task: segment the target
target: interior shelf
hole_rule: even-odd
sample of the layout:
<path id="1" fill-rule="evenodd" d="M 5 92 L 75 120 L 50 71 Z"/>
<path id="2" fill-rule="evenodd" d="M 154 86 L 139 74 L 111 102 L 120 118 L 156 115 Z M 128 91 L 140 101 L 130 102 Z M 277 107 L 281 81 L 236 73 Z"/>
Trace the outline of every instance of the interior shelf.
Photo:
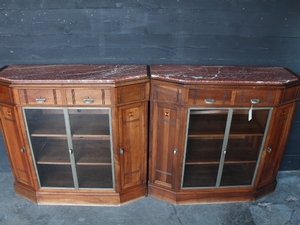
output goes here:
<path id="1" fill-rule="evenodd" d="M 230 164 L 224 165 L 223 170 L 221 182 L 220 186 L 232 186 L 247 185 L 251 185 L 254 172 L 256 164 L 254 163 L 243 163 L 239 164 Z"/>
<path id="2" fill-rule="evenodd" d="M 78 115 L 76 114 L 71 114 L 70 116 L 71 132 L 73 136 L 95 135 L 103 135 L 110 136 L 109 119 L 108 115 L 104 114 L 87 114 L 89 115 L 83 114 Z"/>
<path id="3" fill-rule="evenodd" d="M 74 152 L 76 164 L 79 165 L 111 165 L 111 156 L 110 143 L 109 141 L 93 140 L 87 140 L 85 141 L 79 140 L 75 141 L 73 141 Z"/>
<path id="4" fill-rule="evenodd" d="M 37 164 L 40 179 L 41 187 L 53 187 L 70 188 L 74 188 L 74 184 L 73 179 L 71 167 L 70 165 L 66 166 L 67 165 L 41 165 Z"/>
<path id="5" fill-rule="evenodd" d="M 193 138 L 210 137 L 208 136 L 223 138 L 225 132 L 227 116 L 226 114 L 193 114 L 190 115 L 189 130 L 188 137 Z M 247 135 L 254 136 L 263 136 L 264 129 L 260 125 L 254 117 L 250 122 L 244 114 L 235 114 L 231 124 L 230 131 L 230 136 L 234 137 L 235 136 L 243 136 Z"/>
<path id="6" fill-rule="evenodd" d="M 186 165 L 185 168 L 184 174 L 183 187 L 215 187 L 216 185 L 216 180 L 218 172 L 218 168 L 219 166 L 218 164 L 216 165 Z"/>
<path id="7" fill-rule="evenodd" d="M 112 171 L 112 167 L 110 166 L 77 166 L 77 172 L 78 178 L 79 188 L 113 188 Z"/>
<path id="8" fill-rule="evenodd" d="M 67 142 L 67 140 L 66 139 L 44 138 L 40 137 L 38 138 L 32 138 L 32 145 L 35 157 L 37 164 L 62 164 L 69 165 L 71 164 L 70 159 Z"/>
<path id="9" fill-rule="evenodd" d="M 73 141 L 74 152 L 75 156 L 75 160 L 78 165 L 111 165 L 110 141 L 92 140 L 81 140 Z M 71 164 L 70 160 L 70 156 L 67 143 L 67 140 L 56 139 L 50 138 L 33 138 L 32 141 L 33 148 L 35 153 L 35 157 L 37 164 L 63 164 L 67 165 Z"/>
<path id="10" fill-rule="evenodd" d="M 213 139 L 209 140 L 202 139 L 198 140 L 192 140 L 194 139 L 188 141 L 187 147 L 186 158 L 186 164 L 219 164 L 221 155 L 223 140 L 218 140 Z M 249 145 L 248 141 L 243 139 L 231 139 L 228 143 L 225 160 L 225 163 L 238 163 L 242 162 L 247 163 L 255 163 L 258 157 L 258 153 L 255 152 Z"/>

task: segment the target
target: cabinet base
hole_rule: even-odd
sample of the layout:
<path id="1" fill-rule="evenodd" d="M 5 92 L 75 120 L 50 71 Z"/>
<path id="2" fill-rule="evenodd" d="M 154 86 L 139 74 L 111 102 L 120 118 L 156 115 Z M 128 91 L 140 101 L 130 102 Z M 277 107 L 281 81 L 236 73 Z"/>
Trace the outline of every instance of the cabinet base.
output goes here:
<path id="1" fill-rule="evenodd" d="M 36 191 L 32 188 L 25 185 L 19 183 L 15 183 L 15 191 L 17 195 L 40 205 L 71 205 L 94 206 L 119 206 L 143 198 L 147 196 L 147 190 L 146 186 L 142 186 L 131 189 L 123 192 L 119 194 L 112 191 L 101 191 L 87 190 L 85 191 L 81 190 L 77 191 L 69 190 L 42 190 Z"/>
<path id="2" fill-rule="evenodd" d="M 246 202 L 256 201 L 255 200 L 273 192 L 276 186 L 276 182 L 273 183 L 262 188 L 257 191 L 252 188 L 244 188 L 218 189 L 213 189 L 183 190 L 179 192 L 172 191 L 155 185 L 150 184 L 148 188 L 148 192 L 149 196 L 174 204 L 195 204 L 220 203 Z"/>

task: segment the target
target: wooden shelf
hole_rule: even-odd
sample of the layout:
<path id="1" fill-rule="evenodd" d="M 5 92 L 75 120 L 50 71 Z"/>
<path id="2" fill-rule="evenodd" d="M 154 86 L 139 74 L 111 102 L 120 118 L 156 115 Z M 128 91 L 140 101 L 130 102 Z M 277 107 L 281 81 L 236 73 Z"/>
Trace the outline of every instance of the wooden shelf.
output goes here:
<path id="1" fill-rule="evenodd" d="M 221 182 L 220 186 L 232 186 L 247 185 L 251 185 L 252 179 L 253 177 L 256 164 L 254 162 L 253 164 L 249 163 L 250 164 L 230 164 L 224 165 L 223 170 Z"/>
<path id="2" fill-rule="evenodd" d="M 37 138 L 32 138 L 32 145 L 35 157 L 37 164 L 46 164 L 69 165 L 71 164 L 70 160 L 68 144 L 66 139 L 44 138 L 41 137 Z"/>
<path id="3" fill-rule="evenodd" d="M 190 138 L 202 138 L 207 137 L 222 138 L 224 137 L 225 129 L 226 125 L 227 115 L 223 114 L 194 114 L 190 116 L 188 136 Z M 230 128 L 230 136 L 243 136 L 247 135 L 248 136 L 263 136 L 264 129 L 262 129 L 257 120 L 256 121 L 254 117 L 250 122 L 243 113 L 235 115 Z"/>
<path id="4" fill-rule="evenodd" d="M 71 132 L 73 136 L 94 135 L 103 135 L 110 136 L 109 119 L 108 115 L 104 114 L 87 114 L 89 115 L 83 114 L 79 114 L 81 115 L 75 114 L 71 114 L 70 116 Z"/>
<path id="5" fill-rule="evenodd" d="M 203 114 L 197 115 L 199 114 L 192 114 L 194 115 L 190 115 L 190 119 L 189 126 L 188 134 L 189 136 L 198 135 L 207 135 L 205 136 L 213 135 L 217 135 L 219 136 L 224 135 L 225 131 L 226 122 L 227 118 L 227 114 L 216 114 L 218 115 L 210 114 Z"/>
<path id="6" fill-rule="evenodd" d="M 71 165 L 42 165 L 38 164 L 37 166 L 40 179 L 41 187 L 53 187 L 70 188 L 74 188 L 73 175 L 72 177 Z"/>
<path id="7" fill-rule="evenodd" d="M 79 165 L 111 165 L 111 156 L 110 143 L 109 141 L 93 140 L 76 140 L 78 141 L 73 141 L 74 152 L 76 164 Z"/>
<path id="8" fill-rule="evenodd" d="M 184 188 L 208 187 L 216 187 L 216 181 L 218 170 L 218 165 L 186 165 L 185 168 L 184 178 L 183 185 Z M 252 180 L 255 168 L 255 164 L 228 164 L 224 165 L 221 182 L 220 186 L 232 186 L 232 187 L 236 186 L 251 185 Z"/>
<path id="9" fill-rule="evenodd" d="M 32 141 L 33 148 L 35 153 L 35 157 L 37 164 L 48 164 L 67 165 L 71 165 L 69 151 L 67 143 L 67 140 L 48 138 L 33 138 Z M 93 140 L 81 140 L 73 141 L 75 160 L 78 165 L 111 165 L 111 158 L 110 143 L 109 141 Z"/>
<path id="10" fill-rule="evenodd" d="M 184 174 L 183 187 L 215 187 L 218 170 L 219 165 L 186 165 L 185 168 Z"/>
<path id="11" fill-rule="evenodd" d="M 196 140 L 193 139 L 188 141 L 186 156 L 186 165 L 199 164 L 219 164 L 221 155 L 223 140 L 206 140 L 204 139 Z M 244 139 L 230 139 L 228 143 L 225 160 L 225 163 L 256 163 L 258 156 L 252 148 L 249 145 L 248 141 Z"/>
<path id="12" fill-rule="evenodd" d="M 77 174 L 78 176 L 79 188 L 113 188 L 112 173 L 112 167 L 110 166 L 77 166 Z"/>
<path id="13" fill-rule="evenodd" d="M 31 136 L 66 136 L 66 131 L 64 118 L 63 114 L 48 114 L 44 115 L 43 113 L 37 121 L 28 120 L 28 126 Z"/>

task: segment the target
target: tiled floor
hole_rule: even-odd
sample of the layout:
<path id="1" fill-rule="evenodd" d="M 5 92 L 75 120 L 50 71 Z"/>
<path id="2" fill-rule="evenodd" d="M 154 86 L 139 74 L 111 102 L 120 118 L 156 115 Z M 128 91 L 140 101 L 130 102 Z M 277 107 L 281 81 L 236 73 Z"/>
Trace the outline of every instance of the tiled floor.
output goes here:
<path id="1" fill-rule="evenodd" d="M 149 197 L 140 200 L 120 207 L 55 206 L 41 206 L 32 203 L 15 195 L 13 188 L 13 177 L 10 170 L 4 147 L 0 140 L 0 225 L 7 225 L 88 225 L 100 224 L 107 225 L 113 224 L 132 225 L 165 225 L 194 225 L 198 224 L 203 225 L 215 225 L 219 224 L 240 225 L 249 225 L 253 224 L 260 225 L 292 225 L 300 224 L 300 171 L 280 172 L 278 176 L 278 184 L 275 192 L 270 195 L 255 202 L 249 203 L 219 204 L 184 205 L 182 206 L 169 204 Z"/>

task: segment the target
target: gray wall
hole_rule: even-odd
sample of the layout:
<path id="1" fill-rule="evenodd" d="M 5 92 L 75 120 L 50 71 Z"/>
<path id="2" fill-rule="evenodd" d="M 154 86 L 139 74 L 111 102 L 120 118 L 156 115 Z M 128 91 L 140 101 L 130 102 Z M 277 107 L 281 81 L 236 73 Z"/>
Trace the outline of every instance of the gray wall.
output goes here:
<path id="1" fill-rule="evenodd" d="M 300 71 L 300 0 L 294 0 L 126 0 L 122 1 L 110 0 L 103 1 L 91 0 L 75 0 L 71 1 L 53 0 L 0 0 L 0 66 L 15 64 L 76 64 L 80 63 L 137 64 L 181 64 L 282 66 L 290 69 L 299 75 Z M 281 168 L 282 170 L 300 169 L 300 107 L 298 107 L 290 136 Z"/>

